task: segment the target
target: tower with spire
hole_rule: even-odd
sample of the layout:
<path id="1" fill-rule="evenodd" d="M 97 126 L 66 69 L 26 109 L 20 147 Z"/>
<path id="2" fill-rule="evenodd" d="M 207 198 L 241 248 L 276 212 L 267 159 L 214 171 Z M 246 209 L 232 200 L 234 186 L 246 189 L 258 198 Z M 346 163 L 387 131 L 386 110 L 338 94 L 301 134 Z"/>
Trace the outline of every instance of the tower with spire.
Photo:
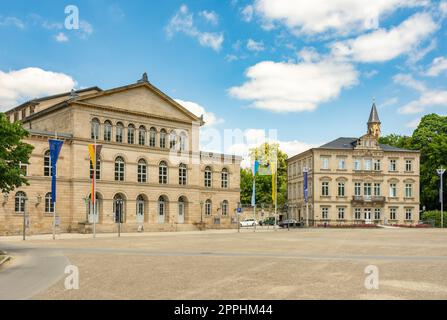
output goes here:
<path id="1" fill-rule="evenodd" d="M 373 100 L 373 102 L 369 118 L 367 125 L 368 125 L 368 134 L 373 136 L 377 139 L 381 138 L 380 137 L 381 131 L 381 123 L 378 114 L 375 102 Z"/>

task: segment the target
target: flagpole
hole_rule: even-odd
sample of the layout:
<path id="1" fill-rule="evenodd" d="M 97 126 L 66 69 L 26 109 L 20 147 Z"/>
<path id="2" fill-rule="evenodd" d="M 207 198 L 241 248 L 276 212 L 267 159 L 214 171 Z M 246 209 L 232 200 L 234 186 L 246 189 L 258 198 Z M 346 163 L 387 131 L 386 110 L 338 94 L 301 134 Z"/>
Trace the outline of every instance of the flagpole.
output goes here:
<path id="1" fill-rule="evenodd" d="M 97 146 L 96 145 L 96 133 L 95 131 L 94 140 L 94 160 L 93 169 L 94 167 L 93 174 L 93 193 L 92 197 L 93 205 L 93 238 L 96 238 L 96 167 L 97 161 L 96 156 L 97 158 L 96 150 Z"/>
<path id="2" fill-rule="evenodd" d="M 275 226 L 274 226 L 276 230 L 277 209 L 277 165 L 275 165 Z"/>
<path id="3" fill-rule="evenodd" d="M 52 199 L 53 205 L 53 240 L 55 240 L 56 226 L 56 199 Z M 57 131 L 55 131 L 55 140 L 57 140 Z M 51 167 L 51 171 L 56 170 L 55 168 Z M 56 172 L 50 172 L 55 175 L 56 175 Z M 52 161 L 50 156 L 50 165 Z"/>

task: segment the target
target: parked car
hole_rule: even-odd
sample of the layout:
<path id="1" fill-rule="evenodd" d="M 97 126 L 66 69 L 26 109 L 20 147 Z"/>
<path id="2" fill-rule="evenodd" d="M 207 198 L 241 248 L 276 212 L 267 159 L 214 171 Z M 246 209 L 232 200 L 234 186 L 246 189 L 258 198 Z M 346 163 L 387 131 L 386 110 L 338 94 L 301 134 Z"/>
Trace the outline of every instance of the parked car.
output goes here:
<path id="1" fill-rule="evenodd" d="M 241 220 L 240 225 L 242 227 L 248 227 L 258 225 L 258 222 L 253 219 L 246 219 L 242 221 Z"/>
<path id="2" fill-rule="evenodd" d="M 259 222 L 259 223 L 261 226 L 264 225 L 271 225 L 271 226 L 275 224 L 275 218 L 273 217 L 267 217 L 267 218 Z"/>
<path id="3" fill-rule="evenodd" d="M 303 226 L 303 222 L 298 221 L 294 219 L 287 219 L 279 222 L 278 225 L 283 228 L 288 228 L 286 227 L 293 228 L 301 227 Z"/>

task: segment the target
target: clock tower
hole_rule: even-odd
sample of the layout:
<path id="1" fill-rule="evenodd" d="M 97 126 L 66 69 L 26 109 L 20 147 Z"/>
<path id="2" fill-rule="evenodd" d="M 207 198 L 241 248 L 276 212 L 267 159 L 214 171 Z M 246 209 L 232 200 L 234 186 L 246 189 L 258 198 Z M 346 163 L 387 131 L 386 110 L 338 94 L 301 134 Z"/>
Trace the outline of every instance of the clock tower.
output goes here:
<path id="1" fill-rule="evenodd" d="M 371 111 L 367 125 L 368 125 L 368 134 L 373 136 L 377 139 L 379 139 L 381 132 L 381 123 L 380 121 L 375 103 L 374 101 L 372 106 Z"/>

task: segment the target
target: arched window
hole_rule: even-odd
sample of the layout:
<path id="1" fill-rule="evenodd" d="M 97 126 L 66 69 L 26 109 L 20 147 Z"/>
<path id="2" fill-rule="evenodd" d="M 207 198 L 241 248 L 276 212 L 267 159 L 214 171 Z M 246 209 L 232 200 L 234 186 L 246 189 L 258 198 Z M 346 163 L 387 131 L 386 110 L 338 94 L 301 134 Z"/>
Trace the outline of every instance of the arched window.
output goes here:
<path id="1" fill-rule="evenodd" d="M 187 136 L 183 131 L 179 136 L 179 146 L 181 152 L 182 150 L 182 152 L 187 150 Z"/>
<path id="2" fill-rule="evenodd" d="M 15 198 L 15 212 L 18 213 L 25 213 L 26 200 L 27 200 L 26 194 L 23 192 L 20 191 L 16 193 Z"/>
<path id="3" fill-rule="evenodd" d="M 212 211 L 212 203 L 210 199 L 207 199 L 205 203 L 205 215 L 211 215 Z"/>
<path id="4" fill-rule="evenodd" d="M 184 223 L 185 219 L 185 212 L 186 202 L 183 196 L 178 199 L 178 214 L 177 223 Z"/>
<path id="5" fill-rule="evenodd" d="M 127 138 L 128 144 L 134 144 L 135 140 L 135 126 L 133 124 L 129 124 L 128 127 L 128 131 Z"/>
<path id="6" fill-rule="evenodd" d="M 228 171 L 225 167 L 223 170 L 222 168 L 221 177 L 221 187 L 224 188 L 228 188 L 228 179 L 229 181 L 228 177 L 229 173 L 228 175 Z"/>
<path id="7" fill-rule="evenodd" d="M 44 176 L 51 176 L 52 172 L 52 169 L 50 156 L 50 152 L 48 149 L 44 154 Z"/>
<path id="8" fill-rule="evenodd" d="M 147 164 L 145 160 L 144 159 L 140 159 L 138 162 L 137 177 L 137 181 L 140 183 L 145 183 L 147 180 Z"/>
<path id="9" fill-rule="evenodd" d="M 156 129 L 153 127 L 151 128 L 150 129 L 149 146 L 152 147 L 156 147 Z"/>
<path id="10" fill-rule="evenodd" d="M 161 161 L 159 165 L 159 183 L 162 184 L 167 184 L 168 175 L 167 170 L 168 169 L 167 165 L 165 161 Z"/>
<path id="11" fill-rule="evenodd" d="M 123 142 L 123 138 L 124 126 L 121 122 L 118 122 L 116 126 L 116 142 L 121 143 Z"/>
<path id="12" fill-rule="evenodd" d="M 166 148 L 166 131 L 165 129 L 161 129 L 160 132 L 160 148 Z"/>
<path id="13" fill-rule="evenodd" d="M 111 141 L 112 137 L 112 123 L 108 120 L 107 119 L 104 123 L 104 141 Z"/>
<path id="14" fill-rule="evenodd" d="M 125 221 L 125 200 L 122 194 L 116 194 L 113 199 L 113 210 L 114 214 L 115 222 L 119 222 L 124 223 Z"/>
<path id="15" fill-rule="evenodd" d="M 124 181 L 125 167 L 125 162 L 123 158 L 121 157 L 117 157 L 115 160 L 115 181 Z"/>
<path id="16" fill-rule="evenodd" d="M 101 178 L 101 157 L 99 156 L 96 160 L 96 180 L 100 180 Z M 90 179 L 93 179 L 94 171 L 93 165 L 91 161 L 92 160 L 89 160 L 90 166 Z"/>
<path id="17" fill-rule="evenodd" d="M 144 126 L 140 126 L 139 129 L 139 137 L 138 142 L 140 146 L 144 146 L 145 145 L 146 137 L 146 128 Z"/>
<path id="18" fill-rule="evenodd" d="M 169 146 L 171 150 L 174 150 L 176 147 L 176 142 L 177 136 L 175 132 L 176 131 L 172 131 L 170 134 L 169 139 Z"/>
<path id="19" fill-rule="evenodd" d="M 54 211 L 54 203 L 52 201 L 52 196 L 51 192 L 47 193 L 46 192 L 45 199 L 45 213 L 53 213 Z"/>
<path id="20" fill-rule="evenodd" d="M 205 187 L 206 187 L 210 188 L 212 184 L 212 172 L 210 167 L 206 167 L 205 169 L 204 176 L 204 183 Z"/>
<path id="21" fill-rule="evenodd" d="M 144 222 L 145 204 L 145 199 L 143 195 L 139 195 L 137 198 L 136 203 L 136 210 L 137 222 Z"/>
<path id="22" fill-rule="evenodd" d="M 187 183 L 187 166 L 185 164 L 181 163 L 179 166 L 179 185 L 186 185 Z"/>
<path id="23" fill-rule="evenodd" d="M 97 118 L 93 118 L 91 122 L 91 139 L 99 139 L 99 129 L 100 123 L 98 119 Z"/>
<path id="24" fill-rule="evenodd" d="M 228 215 L 228 202 L 229 201 L 225 200 L 222 202 L 221 209 L 221 214 L 224 215 Z"/>

